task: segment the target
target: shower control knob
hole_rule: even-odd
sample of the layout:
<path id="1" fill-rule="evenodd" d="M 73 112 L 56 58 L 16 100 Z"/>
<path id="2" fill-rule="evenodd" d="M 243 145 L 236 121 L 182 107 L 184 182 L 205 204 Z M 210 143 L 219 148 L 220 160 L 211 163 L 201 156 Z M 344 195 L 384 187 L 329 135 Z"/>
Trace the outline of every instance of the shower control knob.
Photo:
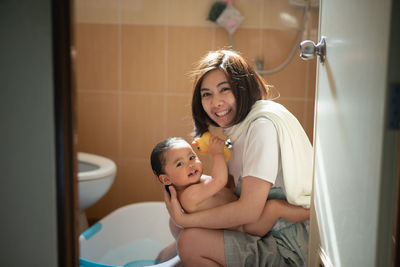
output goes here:
<path id="1" fill-rule="evenodd" d="M 300 45 L 300 57 L 304 60 L 310 60 L 314 58 L 315 56 L 319 56 L 322 63 L 323 62 L 324 62 L 326 55 L 326 44 L 325 37 L 321 37 L 321 38 L 320 42 L 316 45 L 313 41 L 307 40 L 301 42 Z"/>

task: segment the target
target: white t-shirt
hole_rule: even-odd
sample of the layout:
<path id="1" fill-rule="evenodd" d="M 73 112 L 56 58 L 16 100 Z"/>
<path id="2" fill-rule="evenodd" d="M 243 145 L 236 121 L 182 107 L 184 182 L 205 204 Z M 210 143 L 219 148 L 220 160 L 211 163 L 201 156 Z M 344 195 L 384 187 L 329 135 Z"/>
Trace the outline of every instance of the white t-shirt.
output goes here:
<path id="1" fill-rule="evenodd" d="M 229 173 L 233 176 L 237 190 L 234 191 L 240 194 L 242 177 L 251 176 L 265 180 L 273 184 L 274 187 L 281 187 L 285 192 L 283 181 L 280 150 L 278 137 L 276 129 L 271 120 L 263 117 L 256 120 L 250 124 L 248 131 L 244 131 L 242 135 L 232 144 L 232 157 L 228 163 Z"/>

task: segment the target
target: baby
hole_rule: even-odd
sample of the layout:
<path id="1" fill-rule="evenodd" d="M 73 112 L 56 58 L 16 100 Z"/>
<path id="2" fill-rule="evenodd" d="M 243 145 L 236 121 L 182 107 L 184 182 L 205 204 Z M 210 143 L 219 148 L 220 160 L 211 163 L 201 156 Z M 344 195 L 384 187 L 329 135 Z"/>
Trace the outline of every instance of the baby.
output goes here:
<path id="1" fill-rule="evenodd" d="M 157 144 L 154 148 L 151 154 L 151 163 L 153 171 L 158 178 L 167 188 L 172 185 L 176 190 L 178 198 L 185 212 L 189 213 L 211 208 L 237 200 L 236 196 L 231 189 L 226 187 L 228 179 L 228 169 L 224 157 L 224 141 L 214 136 L 210 136 L 209 145 L 209 153 L 212 157 L 213 164 L 210 176 L 203 174 L 203 166 L 190 144 L 181 138 L 175 137 L 168 138 Z M 309 218 L 309 209 L 305 209 L 301 207 L 292 205 L 285 200 L 271 199 L 266 202 L 263 212 L 257 221 L 252 223 L 231 228 L 229 230 L 245 232 L 252 235 L 259 236 L 264 236 L 273 226 L 280 217 L 291 222 L 299 222 Z"/>

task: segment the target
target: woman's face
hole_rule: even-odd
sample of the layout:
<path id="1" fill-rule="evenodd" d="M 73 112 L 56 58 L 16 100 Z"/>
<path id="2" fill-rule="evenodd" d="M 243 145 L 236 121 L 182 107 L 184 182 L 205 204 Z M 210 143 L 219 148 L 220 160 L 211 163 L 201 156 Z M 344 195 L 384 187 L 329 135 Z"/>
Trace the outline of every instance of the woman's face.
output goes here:
<path id="1" fill-rule="evenodd" d="M 236 114 L 236 100 L 231 89 L 231 87 L 223 71 L 219 70 L 213 70 L 206 74 L 201 84 L 200 92 L 202 103 L 203 108 L 210 118 L 221 127 L 226 127 L 230 126 Z"/>

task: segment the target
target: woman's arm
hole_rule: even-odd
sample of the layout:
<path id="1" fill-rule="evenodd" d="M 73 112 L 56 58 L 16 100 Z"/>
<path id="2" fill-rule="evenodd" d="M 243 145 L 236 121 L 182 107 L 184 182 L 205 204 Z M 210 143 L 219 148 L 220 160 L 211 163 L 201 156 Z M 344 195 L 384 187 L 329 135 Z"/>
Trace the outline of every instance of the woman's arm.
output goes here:
<path id="1" fill-rule="evenodd" d="M 180 204 L 176 197 L 176 191 L 170 186 L 171 194 L 170 198 L 167 192 L 164 195 L 167 208 L 171 216 L 177 224 L 185 228 L 196 227 L 214 229 L 222 229 L 255 222 L 261 215 L 266 202 L 269 191 L 271 187 L 271 183 L 252 176 L 248 176 L 242 179 L 242 186 L 241 197 L 236 201 L 215 208 L 189 214 L 183 213 Z"/>
<path id="2" fill-rule="evenodd" d="M 174 221 L 170 218 L 169 223 L 169 225 L 170 231 L 173 236 L 175 240 L 177 240 L 182 229 L 183 228 L 181 228 L 177 225 L 176 225 Z"/>

